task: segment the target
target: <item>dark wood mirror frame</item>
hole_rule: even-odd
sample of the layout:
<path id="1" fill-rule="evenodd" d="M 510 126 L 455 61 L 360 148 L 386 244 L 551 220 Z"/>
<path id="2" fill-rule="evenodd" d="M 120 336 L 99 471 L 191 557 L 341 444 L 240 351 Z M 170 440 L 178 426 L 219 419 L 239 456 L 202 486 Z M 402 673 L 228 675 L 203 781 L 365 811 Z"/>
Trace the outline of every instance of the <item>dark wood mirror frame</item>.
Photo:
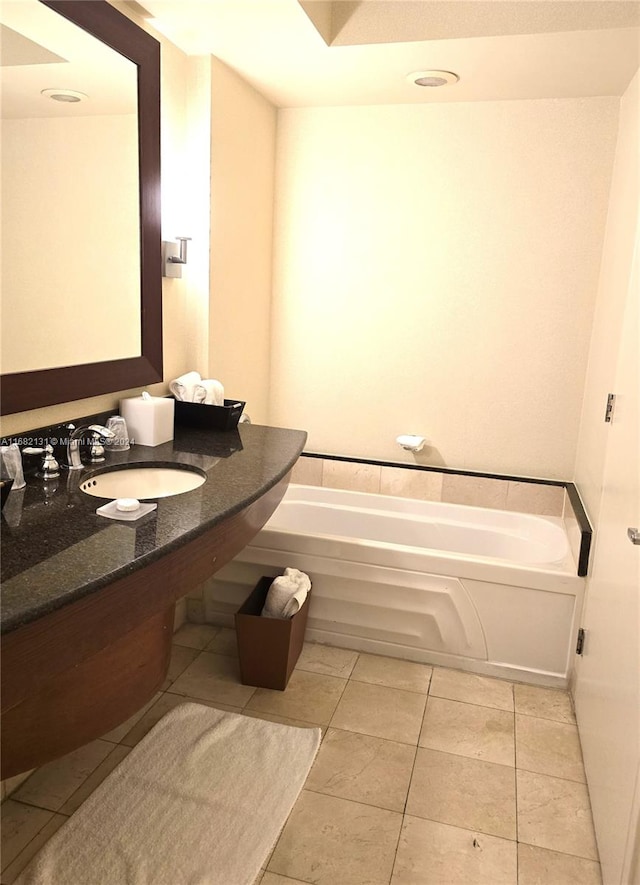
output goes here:
<path id="1" fill-rule="evenodd" d="M 2 375 L 0 413 L 6 415 L 145 385 L 163 380 L 162 337 L 161 216 L 160 211 L 160 43 L 104 0 L 39 0 L 46 6 L 57 12 L 136 64 L 138 69 L 138 123 L 140 206 L 140 228 L 141 356 L 102 362 Z M 96 268 L 96 273 L 104 273 L 111 258 L 105 253 L 105 268 Z"/>

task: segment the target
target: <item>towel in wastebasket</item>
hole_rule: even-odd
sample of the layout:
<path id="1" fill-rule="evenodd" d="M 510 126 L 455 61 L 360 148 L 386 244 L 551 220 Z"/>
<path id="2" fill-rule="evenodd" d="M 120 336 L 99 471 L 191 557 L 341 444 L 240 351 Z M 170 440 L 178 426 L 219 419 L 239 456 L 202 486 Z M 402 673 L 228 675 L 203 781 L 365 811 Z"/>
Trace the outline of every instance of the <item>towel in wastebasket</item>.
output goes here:
<path id="1" fill-rule="evenodd" d="M 295 568 L 286 568 L 282 576 L 276 577 L 269 588 L 263 609 L 261 613 L 263 617 L 280 618 L 289 618 L 296 614 L 302 606 L 311 587 L 311 582 L 309 576 Z"/>

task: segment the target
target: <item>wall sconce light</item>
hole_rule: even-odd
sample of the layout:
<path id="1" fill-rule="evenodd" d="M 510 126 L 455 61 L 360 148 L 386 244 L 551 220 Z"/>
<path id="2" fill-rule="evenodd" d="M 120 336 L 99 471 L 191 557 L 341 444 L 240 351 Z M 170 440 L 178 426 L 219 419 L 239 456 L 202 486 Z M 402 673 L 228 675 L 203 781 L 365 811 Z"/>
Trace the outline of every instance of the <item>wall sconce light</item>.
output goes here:
<path id="1" fill-rule="evenodd" d="M 187 242 L 193 238 L 187 237 L 176 237 L 177 243 L 163 240 L 162 247 L 163 276 L 170 278 L 182 278 L 182 266 L 187 263 Z"/>

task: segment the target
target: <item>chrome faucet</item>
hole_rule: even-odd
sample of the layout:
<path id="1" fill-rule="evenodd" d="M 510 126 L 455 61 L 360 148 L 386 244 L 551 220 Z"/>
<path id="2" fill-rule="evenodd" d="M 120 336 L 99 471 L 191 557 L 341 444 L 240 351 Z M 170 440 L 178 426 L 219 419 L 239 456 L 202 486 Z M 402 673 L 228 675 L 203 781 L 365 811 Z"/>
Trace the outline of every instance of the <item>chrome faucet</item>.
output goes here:
<path id="1" fill-rule="evenodd" d="M 92 425 L 82 426 L 72 430 L 67 446 L 67 466 L 69 470 L 77 470 L 86 466 L 82 463 L 80 455 L 80 445 L 81 439 L 85 433 L 89 433 L 97 437 L 111 438 L 116 435 L 109 429 L 101 425 L 94 424 Z"/>

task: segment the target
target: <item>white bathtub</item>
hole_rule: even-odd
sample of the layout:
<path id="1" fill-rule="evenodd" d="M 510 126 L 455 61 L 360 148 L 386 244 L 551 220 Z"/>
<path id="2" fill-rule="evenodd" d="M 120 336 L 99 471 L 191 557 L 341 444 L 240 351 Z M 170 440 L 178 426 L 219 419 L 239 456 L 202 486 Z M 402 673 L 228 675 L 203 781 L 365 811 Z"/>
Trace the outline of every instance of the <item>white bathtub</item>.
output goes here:
<path id="1" fill-rule="evenodd" d="M 260 575 L 275 575 L 288 566 L 305 570 L 314 582 L 306 637 L 335 645 L 512 678 L 543 685 L 565 686 L 581 607 L 584 580 L 578 576 L 561 519 L 556 518 L 292 484 L 273 516 L 249 546 L 208 584 L 205 591 L 205 620 L 225 624 Z"/>

